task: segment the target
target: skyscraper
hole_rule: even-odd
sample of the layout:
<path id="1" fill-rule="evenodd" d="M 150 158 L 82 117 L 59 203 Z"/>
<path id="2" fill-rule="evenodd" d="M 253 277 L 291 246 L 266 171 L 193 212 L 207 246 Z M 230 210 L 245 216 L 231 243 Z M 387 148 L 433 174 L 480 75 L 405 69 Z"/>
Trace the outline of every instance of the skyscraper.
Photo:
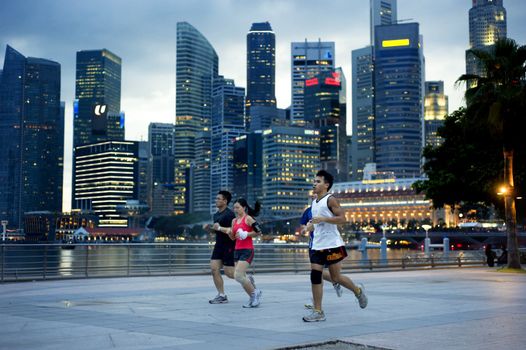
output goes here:
<path id="1" fill-rule="evenodd" d="M 309 193 L 312 188 L 312 180 L 320 164 L 320 139 L 318 130 L 297 126 L 287 127 L 280 126 L 264 130 L 262 134 L 263 154 L 263 210 L 266 215 L 280 218 L 295 217 L 300 216 L 306 206 Z"/>
<path id="2" fill-rule="evenodd" d="M 218 57 L 213 47 L 201 33 L 187 22 L 177 22 L 176 101 L 175 146 L 175 201 L 176 215 L 190 211 L 191 207 L 189 196 L 190 169 L 196 157 L 196 138 L 198 133 L 209 133 L 212 108 L 212 92 L 213 82 L 218 76 Z M 202 141 L 200 145 L 206 145 Z"/>
<path id="3" fill-rule="evenodd" d="M 121 114 L 120 106 L 121 92 L 121 58 L 106 49 L 100 50 L 86 50 L 77 52 L 76 69 L 76 82 L 74 112 L 74 128 L 73 147 L 110 140 L 124 140 L 124 114 Z"/>
<path id="4" fill-rule="evenodd" d="M 469 11 L 469 31 L 470 49 L 488 49 L 500 38 L 505 38 L 507 34 L 506 10 L 503 6 L 503 0 L 472 0 L 472 7 Z M 484 75 L 483 69 L 478 64 L 475 57 L 466 50 L 466 70 L 467 74 Z"/>
<path id="5" fill-rule="evenodd" d="M 321 168 L 326 170 L 335 176 L 335 181 L 348 181 L 348 175 L 346 121 L 346 83 L 344 75 L 340 67 L 333 71 L 321 73 L 313 78 L 306 80 L 305 84 L 304 115 L 305 122 L 319 131 L 320 145 L 320 156 Z"/>
<path id="6" fill-rule="evenodd" d="M 275 85 L 275 35 L 268 21 L 261 23 L 253 23 L 247 35 L 247 95 L 246 102 L 247 116 L 250 115 L 250 108 L 253 106 L 276 106 Z"/>
<path id="7" fill-rule="evenodd" d="M 148 129 L 149 151 L 149 161 L 148 202 L 153 215 L 169 215 L 173 214 L 174 202 L 173 189 L 175 164 L 174 160 L 175 144 L 175 128 L 174 124 L 162 123 L 150 123 Z"/>
<path id="8" fill-rule="evenodd" d="M 219 77 L 214 84 L 213 97 L 212 127 L 211 146 L 211 190 L 209 194 L 209 205 L 211 205 L 211 210 L 215 210 L 214 199 L 218 191 L 223 190 L 233 191 L 234 183 L 234 140 L 245 133 L 244 123 L 245 99 L 245 88 L 235 86 L 234 80 Z"/>
<path id="9" fill-rule="evenodd" d="M 234 180 L 233 193 L 234 198 L 244 197 L 249 203 L 253 203 L 257 200 L 262 200 L 263 196 L 263 153 L 262 130 L 259 130 L 237 137 L 234 142 L 234 155 L 233 159 L 234 167 L 234 172 L 233 176 Z"/>
<path id="10" fill-rule="evenodd" d="M 351 91 L 352 95 L 352 143 L 351 147 L 352 171 L 352 179 L 355 181 L 362 180 L 365 164 L 374 162 L 374 129 L 375 125 L 374 102 L 374 73 L 373 46 L 369 46 L 352 51 L 352 87 Z"/>
<path id="11" fill-rule="evenodd" d="M 124 215 L 118 212 L 117 206 L 125 206 L 127 200 L 135 200 L 138 196 L 139 183 L 138 142 L 128 141 L 107 141 L 99 143 L 91 144 L 77 147 L 75 153 L 75 190 L 74 194 L 75 208 L 87 211 L 92 211 L 99 216 L 99 227 L 127 227 L 128 221 Z"/>
<path id="12" fill-rule="evenodd" d="M 375 31 L 375 27 L 381 25 L 388 25 L 397 23 L 397 0 L 370 0 L 370 45 L 373 46 L 374 45 Z"/>
<path id="13" fill-rule="evenodd" d="M 149 172 L 150 169 L 149 164 L 149 141 L 138 141 L 138 186 L 137 199 L 141 205 L 146 206 L 148 203 L 149 189 L 149 185 L 148 187 L 150 177 Z"/>
<path id="14" fill-rule="evenodd" d="M 424 125 L 425 145 L 439 146 L 442 142 L 442 138 L 437 135 L 437 129 L 443 125 L 445 117 L 448 113 L 448 97 L 444 93 L 444 81 L 427 81 L 425 84 L 424 113 Z"/>
<path id="15" fill-rule="evenodd" d="M 351 91 L 352 95 L 352 142 L 351 148 L 352 174 L 352 180 L 362 180 L 364 167 L 367 163 L 371 163 L 375 161 L 375 151 L 374 147 L 375 129 L 374 76 L 374 56 L 375 28 L 378 26 L 397 24 L 397 0 L 370 0 L 370 45 L 363 48 L 352 51 L 352 87 Z"/>
<path id="16" fill-rule="evenodd" d="M 64 150 L 64 118 L 61 107 L 60 94 L 60 84 L 61 66 L 56 62 L 39 58 L 27 58 L 8 45 L 7 46 L 0 82 L 0 219 L 9 221 L 9 227 L 22 227 L 24 213 L 30 211 L 62 211 L 63 154 Z"/>
<path id="17" fill-rule="evenodd" d="M 424 66 L 421 40 L 418 23 L 408 23 L 376 27 L 376 37 L 374 50 L 375 66 L 375 161 L 380 172 L 392 172 L 398 178 L 416 177 L 420 175 L 421 152 L 423 144 L 422 134 Z"/>
<path id="18" fill-rule="evenodd" d="M 304 125 L 304 88 L 305 80 L 312 78 L 323 72 L 332 71 L 334 68 L 335 46 L 334 42 L 323 42 L 319 40 L 316 42 L 308 42 L 307 39 L 303 42 L 291 42 L 291 63 L 292 79 L 291 84 L 292 88 L 291 95 L 292 104 L 291 105 L 291 122 L 295 124 Z"/>

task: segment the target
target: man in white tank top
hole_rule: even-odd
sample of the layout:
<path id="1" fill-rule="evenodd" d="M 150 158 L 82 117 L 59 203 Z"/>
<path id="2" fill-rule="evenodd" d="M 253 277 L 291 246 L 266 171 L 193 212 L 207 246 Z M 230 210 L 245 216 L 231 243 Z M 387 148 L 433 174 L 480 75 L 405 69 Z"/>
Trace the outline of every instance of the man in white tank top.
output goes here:
<path id="1" fill-rule="evenodd" d="M 346 223 L 344 212 L 337 199 L 328 193 L 333 184 L 333 176 L 325 170 L 320 170 L 316 175 L 313 187 L 313 192 L 318 198 L 312 202 L 312 220 L 307 226 L 307 230 L 314 230 L 312 246 L 313 251 L 310 257 L 311 267 L 311 281 L 313 301 L 313 311 L 307 316 L 303 317 L 304 322 L 312 322 L 323 321 L 326 319 L 322 307 L 323 288 L 322 287 L 322 277 L 324 265 L 328 266 L 332 281 L 340 284 L 354 293 L 358 301 L 361 308 L 366 308 L 368 301 L 364 292 L 363 285 L 361 288 L 354 284 L 351 279 L 341 274 L 341 262 L 347 255 L 344 243 L 338 230 L 337 225 Z"/>

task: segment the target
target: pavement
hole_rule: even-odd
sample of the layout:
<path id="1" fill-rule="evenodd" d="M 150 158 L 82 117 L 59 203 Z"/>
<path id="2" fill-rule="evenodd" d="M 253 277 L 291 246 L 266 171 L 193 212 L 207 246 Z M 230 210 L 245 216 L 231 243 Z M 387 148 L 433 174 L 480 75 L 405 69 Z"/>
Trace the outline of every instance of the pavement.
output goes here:
<path id="1" fill-rule="evenodd" d="M 360 309 L 352 293 L 346 290 L 340 299 L 328 283 L 324 288 L 324 308 L 327 318 L 326 322 L 306 323 L 301 320 L 307 312 L 303 305 L 311 300 L 309 274 L 256 274 L 256 284 L 264 292 L 260 308 L 250 309 L 241 308 L 248 298 L 234 280 L 225 280 L 225 289 L 230 300 L 229 304 L 211 305 L 207 301 L 216 295 L 210 276 L 140 277 L 130 278 L 59 280 L 0 284 L 0 349 L 75 349 L 79 350 L 104 349 L 192 349 L 375 349 L 505 349 L 510 350 L 526 348 L 526 274 L 507 274 L 488 268 L 462 268 L 391 272 L 356 273 L 349 276 L 357 282 L 365 284 L 370 306 Z"/>

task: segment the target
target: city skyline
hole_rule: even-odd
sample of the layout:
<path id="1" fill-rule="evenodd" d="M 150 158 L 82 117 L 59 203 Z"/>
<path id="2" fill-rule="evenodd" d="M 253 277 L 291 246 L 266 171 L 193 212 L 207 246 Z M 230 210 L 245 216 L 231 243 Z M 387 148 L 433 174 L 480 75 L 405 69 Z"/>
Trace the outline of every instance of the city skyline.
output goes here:
<path id="1" fill-rule="evenodd" d="M 320 5 L 312 1 L 274 1 L 268 0 L 254 5 L 238 1 L 201 1 L 197 3 L 158 1 L 155 7 L 143 2 L 126 2 L 126 17 L 115 16 L 125 3 L 121 1 L 106 2 L 102 12 L 96 2 L 76 4 L 74 8 L 66 1 L 28 1 L 21 3 L 11 1 L 4 4 L 0 22 L 0 44 L 3 48 L 7 43 L 27 56 L 42 57 L 59 62 L 62 66 L 62 100 L 66 102 L 66 153 L 71 150 L 72 126 L 72 110 L 75 82 L 75 55 L 76 51 L 107 48 L 123 58 L 122 110 L 126 112 L 126 140 L 146 139 L 148 123 L 153 122 L 175 123 L 175 38 L 176 21 L 187 21 L 197 28 L 216 49 L 219 57 L 219 73 L 236 81 L 241 87 L 246 80 L 245 52 L 245 37 L 252 22 L 269 21 L 276 35 L 276 94 L 278 107 L 285 108 L 290 105 L 290 43 L 295 41 L 314 40 L 334 41 L 336 45 L 336 66 L 341 66 L 347 76 L 351 77 L 351 50 L 363 47 L 369 43 L 369 1 L 331 1 L 332 10 L 322 17 L 315 9 Z M 437 2 L 428 0 L 416 3 L 405 0 L 398 0 L 398 19 L 408 19 L 420 23 L 420 31 L 424 38 L 424 54 L 426 58 L 426 80 L 444 80 L 446 94 L 450 96 L 450 112 L 462 105 L 462 88 L 454 88 L 453 83 L 465 70 L 465 50 L 469 47 L 468 12 L 472 1 L 461 2 L 454 0 Z M 526 4 L 519 0 L 508 0 L 504 2 L 508 14 L 508 36 L 523 44 L 526 40 L 526 30 L 519 24 L 526 12 Z M 70 154 L 66 154 L 66 181 L 70 170 Z M 352 115 L 349 109 L 347 122 L 349 135 Z M 231 16 L 234 11 L 244 16 Z"/>

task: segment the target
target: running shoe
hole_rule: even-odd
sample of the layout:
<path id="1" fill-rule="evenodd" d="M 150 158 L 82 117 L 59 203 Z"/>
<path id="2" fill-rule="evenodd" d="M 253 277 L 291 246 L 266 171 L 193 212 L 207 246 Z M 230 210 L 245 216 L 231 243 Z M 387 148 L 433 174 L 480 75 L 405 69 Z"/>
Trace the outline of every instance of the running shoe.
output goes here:
<path id="1" fill-rule="evenodd" d="M 324 312 L 320 310 L 312 310 L 312 312 L 308 315 L 303 317 L 303 321 L 308 322 L 314 322 L 325 321 L 326 319 Z"/>
<path id="2" fill-rule="evenodd" d="M 340 284 L 338 283 L 333 283 L 333 286 L 338 297 L 341 297 L 343 293 L 343 290 Z"/>
<path id="3" fill-rule="evenodd" d="M 262 295 L 262 291 L 258 289 L 255 289 L 254 294 L 254 299 L 252 303 L 252 307 L 258 307 L 260 304 Z"/>
<path id="4" fill-rule="evenodd" d="M 360 308 L 362 308 L 363 309 L 367 307 L 368 303 L 368 299 L 366 295 L 365 294 L 365 289 L 363 285 L 364 284 L 360 284 L 360 294 L 355 296 L 357 298 Z"/>
<path id="5" fill-rule="evenodd" d="M 210 305 L 211 304 L 219 304 L 228 303 L 228 299 L 226 295 L 223 296 L 219 294 L 214 298 L 215 299 L 209 300 Z"/>
<path id="6" fill-rule="evenodd" d="M 262 293 L 260 290 L 256 289 L 255 289 L 253 293 L 252 293 L 248 302 L 248 303 L 243 305 L 243 308 L 254 308 L 259 306 L 261 298 Z"/>

